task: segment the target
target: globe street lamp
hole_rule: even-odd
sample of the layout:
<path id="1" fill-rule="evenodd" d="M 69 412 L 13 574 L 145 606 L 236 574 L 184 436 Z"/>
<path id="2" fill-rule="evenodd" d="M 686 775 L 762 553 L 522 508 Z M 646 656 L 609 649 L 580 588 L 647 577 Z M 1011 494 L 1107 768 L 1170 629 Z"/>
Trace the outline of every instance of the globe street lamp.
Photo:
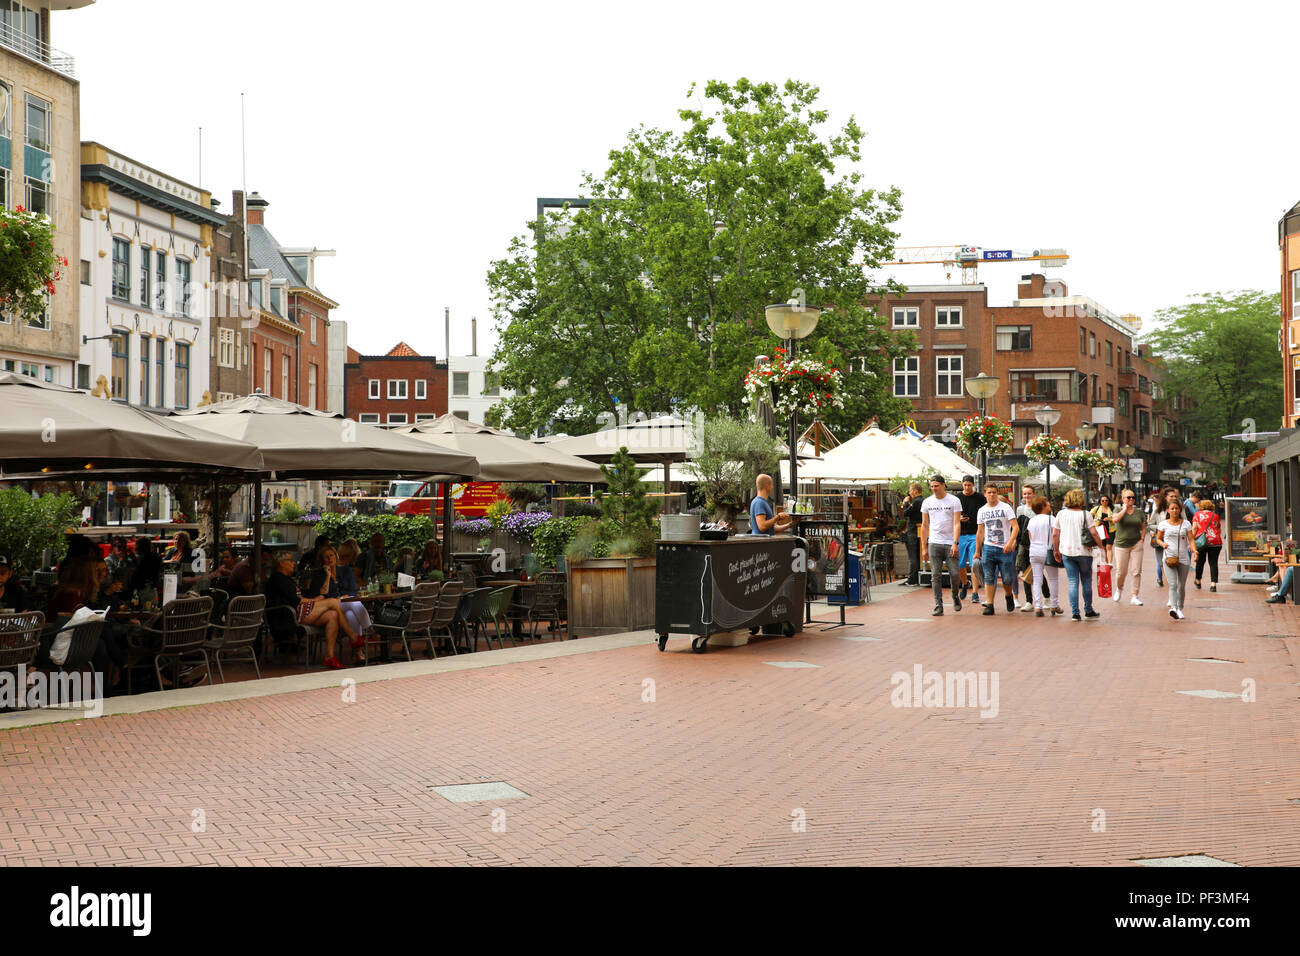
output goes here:
<path id="1" fill-rule="evenodd" d="M 1076 434 L 1079 438 L 1082 446 L 1087 449 L 1091 440 L 1097 433 L 1097 427 L 1085 421 L 1080 427 L 1076 429 Z M 1085 500 L 1085 509 L 1089 504 L 1089 484 L 1087 471 L 1085 471 L 1083 479 L 1083 485 Z"/>
<path id="2" fill-rule="evenodd" d="M 990 376 L 981 371 L 977 376 L 965 379 L 965 387 L 968 393 L 979 401 L 981 417 L 985 416 L 986 401 L 994 396 L 1000 387 L 1000 379 L 995 376 Z M 987 449 L 981 447 L 981 483 L 978 491 L 982 494 L 984 486 L 987 482 Z"/>
<path id="3" fill-rule="evenodd" d="M 765 308 L 766 323 L 773 334 L 786 341 L 787 361 L 793 361 L 797 340 L 805 338 L 815 330 L 820 316 L 820 309 L 802 304 L 798 299 L 783 303 L 770 305 Z M 797 410 L 792 409 L 789 431 L 790 496 L 797 499 L 797 459 L 798 423 Z"/>
<path id="4" fill-rule="evenodd" d="M 1101 448 L 1107 453 L 1108 457 L 1114 458 L 1119 446 L 1118 440 L 1111 438 L 1107 438 L 1100 441 Z M 1114 505 L 1113 471 L 1108 474 L 1107 486 L 1109 495 L 1112 499 L 1112 509 Z"/>
<path id="5" fill-rule="evenodd" d="M 1052 426 L 1058 423 L 1063 412 L 1047 405 L 1034 412 L 1035 418 L 1040 425 L 1044 427 L 1046 435 L 1050 435 Z M 1046 469 L 1046 496 L 1050 503 L 1051 495 L 1051 473 L 1052 463 L 1049 459 Z"/>

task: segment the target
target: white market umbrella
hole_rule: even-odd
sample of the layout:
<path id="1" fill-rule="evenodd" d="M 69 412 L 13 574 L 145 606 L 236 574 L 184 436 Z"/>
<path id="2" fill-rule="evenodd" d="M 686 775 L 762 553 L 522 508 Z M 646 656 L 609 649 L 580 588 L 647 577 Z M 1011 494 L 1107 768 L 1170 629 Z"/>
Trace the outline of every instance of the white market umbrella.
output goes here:
<path id="1" fill-rule="evenodd" d="M 1033 479 L 1036 483 L 1041 484 L 1050 481 L 1056 484 L 1067 485 L 1071 484 L 1075 485 L 1082 484 L 1079 480 L 1063 472 L 1054 465 L 1048 465 Z"/>

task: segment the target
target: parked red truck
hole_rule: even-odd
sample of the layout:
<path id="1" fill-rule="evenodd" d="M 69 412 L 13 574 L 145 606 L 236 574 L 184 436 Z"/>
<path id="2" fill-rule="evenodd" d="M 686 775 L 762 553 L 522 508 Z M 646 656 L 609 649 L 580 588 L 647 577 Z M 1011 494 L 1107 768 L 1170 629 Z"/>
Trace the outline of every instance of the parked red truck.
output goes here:
<path id="1" fill-rule="evenodd" d="M 387 503 L 390 510 L 397 514 L 441 516 L 442 483 L 405 481 L 395 481 L 390 484 Z M 455 513 L 464 517 L 484 517 L 491 505 L 498 501 L 509 499 L 501 482 L 467 482 L 452 484 L 452 495 Z"/>

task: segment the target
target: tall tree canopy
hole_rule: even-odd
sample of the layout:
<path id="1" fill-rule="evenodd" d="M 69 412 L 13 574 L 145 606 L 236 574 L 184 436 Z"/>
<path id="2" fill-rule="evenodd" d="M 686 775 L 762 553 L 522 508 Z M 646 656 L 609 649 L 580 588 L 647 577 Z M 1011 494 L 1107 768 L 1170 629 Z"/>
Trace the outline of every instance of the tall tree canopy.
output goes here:
<path id="1" fill-rule="evenodd" d="M 864 187 L 857 165 L 863 133 L 852 117 L 837 134 L 824 135 L 827 113 L 815 108 L 817 88 L 792 80 L 780 85 L 740 80 L 733 84 L 709 82 L 703 90 L 711 109 L 680 109 L 683 128 L 670 131 L 639 128 L 611 156 L 605 176 L 583 179 L 590 207 L 545 216 L 528 236 L 515 237 L 506 257 L 491 264 L 488 278 L 501 339 L 492 360 L 502 386 L 515 391 L 489 413 L 493 423 L 528 432 L 559 419 L 571 433 L 591 431 L 602 413 L 684 410 L 739 416 L 743 411 L 743 378 L 755 357 L 779 346 L 764 322 L 765 305 L 799 298 L 823 310 L 817 331 L 799 347 L 846 372 L 845 405 L 829 423 L 853 431 L 874 414 L 889 425 L 909 413 L 910 403 L 892 396 L 892 360 L 915 349 L 911 335 L 897 337 L 866 303 L 874 296 L 904 291 L 895 283 L 874 285 L 866 272 L 891 256 L 901 204 L 897 187 L 881 191 Z"/>
<path id="2" fill-rule="evenodd" d="M 1194 426 L 1200 434 L 1199 446 L 1214 460 L 1224 461 L 1227 449 L 1221 435 L 1274 430 L 1280 425 L 1284 389 L 1277 342 L 1280 325 L 1279 294 L 1254 291 L 1231 293 L 1206 293 L 1187 304 L 1157 311 L 1158 328 L 1145 339 L 1165 361 L 1169 375 L 1167 392 L 1172 396 L 1180 394 L 1194 398 L 1194 405 L 1176 416 Z"/>

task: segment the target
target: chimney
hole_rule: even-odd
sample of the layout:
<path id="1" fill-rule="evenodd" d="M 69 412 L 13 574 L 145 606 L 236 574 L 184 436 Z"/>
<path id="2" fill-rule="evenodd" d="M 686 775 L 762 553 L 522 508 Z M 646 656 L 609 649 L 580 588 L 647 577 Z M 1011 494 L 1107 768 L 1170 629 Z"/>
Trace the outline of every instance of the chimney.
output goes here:
<path id="1" fill-rule="evenodd" d="M 471 356 L 476 356 L 477 354 L 476 344 L 477 324 L 476 317 L 471 317 Z"/>
<path id="2" fill-rule="evenodd" d="M 247 215 L 247 221 L 249 225 L 264 225 L 264 209 L 270 204 L 262 198 L 258 192 L 255 191 L 248 196 L 247 203 L 248 208 Z"/>
<path id="3" fill-rule="evenodd" d="M 1035 299 L 1044 297 L 1044 291 L 1045 275 L 1036 273 L 1028 275 L 1023 275 L 1018 287 L 1017 297 L 1021 299 Z"/>
<path id="4" fill-rule="evenodd" d="M 445 331 L 445 358 L 449 363 L 450 355 L 450 326 L 449 307 L 445 307 L 444 311 Z"/>
<path id="5" fill-rule="evenodd" d="M 239 190 L 232 190 L 232 209 L 230 216 L 242 222 L 245 204 L 243 199 L 245 199 L 243 191 Z"/>

